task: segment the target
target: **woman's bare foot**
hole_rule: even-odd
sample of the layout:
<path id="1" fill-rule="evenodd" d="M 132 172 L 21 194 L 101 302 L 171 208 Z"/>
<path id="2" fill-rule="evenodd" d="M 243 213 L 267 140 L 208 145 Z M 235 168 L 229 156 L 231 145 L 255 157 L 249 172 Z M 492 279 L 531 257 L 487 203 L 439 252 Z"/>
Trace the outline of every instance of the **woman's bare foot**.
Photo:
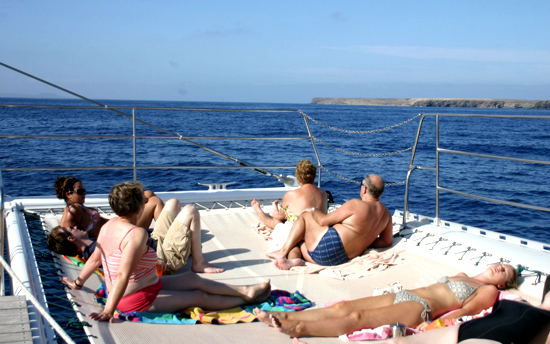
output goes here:
<path id="1" fill-rule="evenodd" d="M 272 314 L 270 314 L 269 317 L 272 323 L 272 325 L 275 329 L 292 337 L 299 337 L 300 335 L 296 330 L 297 323 L 295 321 L 287 320 L 283 320 L 278 318 Z"/>
<path id="2" fill-rule="evenodd" d="M 286 256 L 286 254 L 284 254 L 282 248 L 280 249 L 266 254 L 267 258 L 268 257 L 276 259 L 281 258 L 285 258 Z"/>
<path id="3" fill-rule="evenodd" d="M 300 341 L 297 337 L 294 337 L 293 340 L 293 342 L 291 343 L 296 344 L 308 344 L 305 342 Z"/>
<path id="4" fill-rule="evenodd" d="M 279 200 L 276 200 L 272 202 L 272 209 L 269 213 L 270 216 L 274 218 L 276 218 L 278 214 L 279 210 L 278 206 Z"/>
<path id="5" fill-rule="evenodd" d="M 258 319 L 262 322 L 269 325 L 270 326 L 272 326 L 272 323 L 270 318 L 269 317 L 269 313 L 266 312 L 258 308 L 254 308 L 253 312 Z"/>
<path id="6" fill-rule="evenodd" d="M 220 267 L 218 267 L 206 261 L 207 260 L 201 261 L 197 260 L 197 261 L 193 260 L 192 263 L 192 271 L 196 273 L 220 273 L 225 271 L 225 269 Z"/>
<path id="7" fill-rule="evenodd" d="M 290 270 L 292 266 L 293 267 L 296 266 L 301 266 L 305 265 L 305 262 L 300 258 L 287 259 L 285 258 L 277 258 L 275 262 L 274 263 L 275 267 L 282 270 Z"/>
<path id="8" fill-rule="evenodd" d="M 265 301 L 269 297 L 271 290 L 271 286 L 269 278 L 266 282 L 264 282 L 248 286 L 246 286 L 242 297 L 245 301 L 250 302 L 256 302 L 256 303 Z"/>
<path id="9" fill-rule="evenodd" d="M 260 216 L 260 214 L 265 215 L 262 210 L 260 206 L 260 202 L 256 199 L 253 199 L 251 203 L 251 206 L 254 211 L 255 211 L 258 216 Z"/>

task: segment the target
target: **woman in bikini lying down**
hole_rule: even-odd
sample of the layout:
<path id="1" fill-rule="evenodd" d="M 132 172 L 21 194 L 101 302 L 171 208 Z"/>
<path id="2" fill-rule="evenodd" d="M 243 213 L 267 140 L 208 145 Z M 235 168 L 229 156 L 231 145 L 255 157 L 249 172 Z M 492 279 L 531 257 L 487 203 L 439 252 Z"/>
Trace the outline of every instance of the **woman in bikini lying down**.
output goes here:
<path id="1" fill-rule="evenodd" d="M 500 343 L 504 344 L 517 343 L 550 343 L 550 292 L 547 292 L 540 306 L 534 306 L 522 301 L 501 300 L 495 304 L 491 313 L 481 318 L 471 320 L 455 326 L 450 326 L 440 329 L 428 331 L 417 335 L 395 338 L 388 340 L 384 344 L 437 344 L 477 343 L 481 344 Z"/>
<path id="2" fill-rule="evenodd" d="M 427 326 L 429 321 L 450 311 L 457 310 L 450 316 L 444 316 L 443 320 L 450 317 L 455 318 L 466 315 L 474 315 L 494 304 L 498 295 L 498 289 L 516 287 L 518 275 L 516 270 L 512 266 L 505 264 L 491 265 L 483 272 L 473 277 L 467 276 L 464 272 L 452 277 L 443 277 L 436 283 L 429 286 L 408 291 L 401 291 L 395 294 L 387 294 L 337 303 L 330 307 L 289 313 L 278 312 L 268 313 L 255 308 L 254 312 L 261 321 L 272 326 L 279 331 L 294 337 L 306 336 L 335 337 L 355 331 L 367 328 L 375 328 L 383 325 L 399 323 L 422 330 Z"/>
<path id="3" fill-rule="evenodd" d="M 62 227 L 76 227 L 87 232 L 90 237 L 94 238 L 98 237 L 101 227 L 106 223 L 108 219 L 101 217 L 97 209 L 84 206 L 86 191 L 82 182 L 78 179 L 74 177 L 67 177 L 61 176 L 56 179 L 54 186 L 57 197 L 64 200 L 67 205 L 64 210 L 60 223 Z M 147 202 L 142 215 L 136 224 L 144 228 L 149 228 L 153 218 L 157 219 L 161 212 L 164 206 L 164 202 L 151 191 L 147 190 L 145 194 Z"/>
<path id="4" fill-rule="evenodd" d="M 261 303 L 269 297 L 271 289 L 269 280 L 265 282 L 246 286 L 235 286 L 203 278 L 191 271 L 181 274 L 158 277 L 156 265 L 165 263 L 158 260 L 156 252 L 148 246 L 148 235 L 145 229 L 135 225 L 143 210 L 145 203 L 145 198 L 142 185 L 138 182 L 126 182 L 114 186 L 109 195 L 109 204 L 118 217 L 109 220 L 102 229 L 97 240 L 97 248 L 87 261 L 76 280 L 65 277 L 61 280 L 73 289 L 79 289 L 101 264 L 102 265 L 109 297 L 103 311 L 89 314 L 90 319 L 101 321 L 112 320 L 115 309 L 125 312 L 177 313 L 193 306 L 212 311 L 232 308 L 248 303 Z"/>

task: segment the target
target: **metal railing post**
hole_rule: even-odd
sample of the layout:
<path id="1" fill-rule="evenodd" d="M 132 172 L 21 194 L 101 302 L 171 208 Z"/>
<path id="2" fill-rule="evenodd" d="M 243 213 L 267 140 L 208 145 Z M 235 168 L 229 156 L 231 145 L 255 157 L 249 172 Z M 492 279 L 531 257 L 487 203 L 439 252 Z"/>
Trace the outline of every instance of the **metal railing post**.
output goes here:
<path id="1" fill-rule="evenodd" d="M 425 119 L 425 115 L 422 115 L 419 122 L 416 136 L 412 151 L 406 178 L 405 187 L 404 205 L 401 229 L 406 228 L 406 222 L 408 217 L 409 211 L 409 204 L 408 200 L 409 190 L 409 184 L 410 178 L 412 173 L 417 167 L 413 165 L 414 160 L 416 152 L 421 131 L 424 119 Z"/>
<path id="2" fill-rule="evenodd" d="M 439 225 L 440 220 L 439 213 L 439 187 L 440 187 L 439 183 L 440 169 L 439 160 L 440 154 L 439 149 L 440 127 L 440 116 L 436 114 L 436 201 L 435 199 L 436 207 L 436 215 L 434 220 L 435 220 L 436 225 Z"/>
<path id="3" fill-rule="evenodd" d="M 134 181 L 137 181 L 137 168 L 136 170 L 137 164 L 137 152 L 136 127 L 135 108 L 133 108 L 132 111 L 133 134 L 133 164 L 134 170 L 133 168 L 134 174 Z"/>
<path id="4" fill-rule="evenodd" d="M 0 230 L 1 228 L 0 235 L 0 246 L 2 257 L 4 254 L 4 249 L 5 227 L 4 201 L 4 188 L 1 170 L 0 171 Z M 4 283 L 5 285 L 4 276 L 4 268 L 2 264 L 0 267 L 0 296 L 4 296 L 5 292 Z"/>
<path id="5" fill-rule="evenodd" d="M 315 143 L 313 136 L 312 136 L 308 121 L 306 116 L 303 112 L 299 110 L 298 112 L 302 115 L 307 129 L 309 138 L 310 138 L 315 155 L 318 162 L 319 167 L 318 178 L 318 187 L 321 187 L 321 169 L 322 165 Z"/>

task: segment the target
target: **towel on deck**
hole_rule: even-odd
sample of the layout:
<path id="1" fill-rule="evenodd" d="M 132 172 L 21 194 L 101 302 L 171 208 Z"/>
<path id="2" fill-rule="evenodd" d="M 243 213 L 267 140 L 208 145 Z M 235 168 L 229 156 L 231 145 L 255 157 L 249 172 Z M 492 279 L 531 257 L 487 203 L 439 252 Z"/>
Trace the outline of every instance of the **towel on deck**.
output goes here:
<path id="1" fill-rule="evenodd" d="M 403 260 L 394 252 L 377 252 L 373 250 L 367 252 L 360 256 L 356 257 L 348 262 L 337 266 L 322 266 L 317 264 L 306 262 L 306 266 L 295 266 L 290 269 L 296 271 L 303 273 L 318 273 L 325 276 L 343 280 L 348 280 L 368 276 L 380 271 L 384 270 L 390 266 L 399 264 Z"/>
<path id="2" fill-rule="evenodd" d="M 266 312 L 283 311 L 299 311 L 311 307 L 312 303 L 299 292 L 292 293 L 282 290 L 272 290 L 268 299 L 260 304 L 254 305 L 246 305 L 226 310 L 209 312 L 197 307 L 188 308 L 185 312 L 172 314 L 168 313 L 133 312 L 127 313 L 116 311 L 115 316 L 122 320 L 138 322 L 162 324 L 187 324 L 206 323 L 229 324 L 241 322 L 249 322 L 254 321 L 257 317 L 252 313 L 253 309 L 258 308 Z M 94 294 L 94 300 L 101 305 L 105 305 L 107 299 L 105 285 L 102 283 Z"/>

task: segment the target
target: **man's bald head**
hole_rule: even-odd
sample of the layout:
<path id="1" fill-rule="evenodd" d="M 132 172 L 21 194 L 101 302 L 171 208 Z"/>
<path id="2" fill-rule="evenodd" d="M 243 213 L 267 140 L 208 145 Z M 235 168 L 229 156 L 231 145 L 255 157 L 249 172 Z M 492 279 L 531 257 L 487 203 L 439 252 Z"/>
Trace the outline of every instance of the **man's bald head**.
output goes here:
<path id="1" fill-rule="evenodd" d="M 369 175 L 363 180 L 362 185 L 366 187 L 367 191 L 367 193 L 377 199 L 379 199 L 382 194 L 383 194 L 384 190 L 384 185 L 385 187 L 384 180 L 379 176 L 374 174 L 370 174 L 372 175 Z"/>

